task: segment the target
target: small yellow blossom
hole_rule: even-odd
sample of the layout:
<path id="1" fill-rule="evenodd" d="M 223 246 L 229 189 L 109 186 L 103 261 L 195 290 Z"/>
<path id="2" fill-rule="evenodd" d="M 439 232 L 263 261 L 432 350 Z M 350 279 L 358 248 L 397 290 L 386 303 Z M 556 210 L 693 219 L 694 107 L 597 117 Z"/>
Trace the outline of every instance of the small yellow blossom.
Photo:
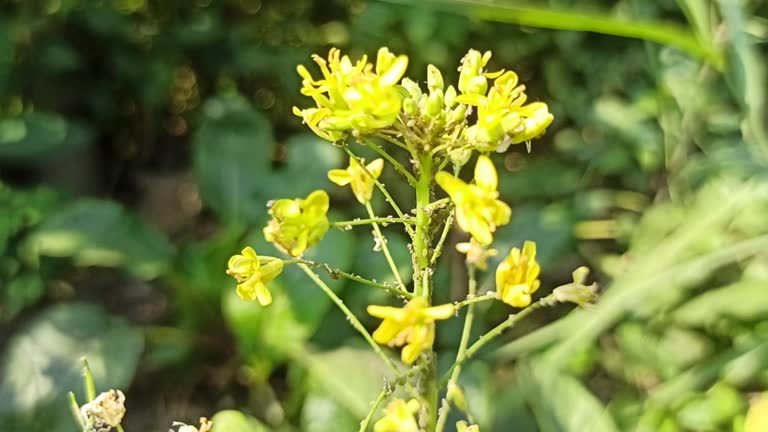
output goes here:
<path id="1" fill-rule="evenodd" d="M 384 164 L 383 159 L 377 159 L 366 165 L 364 169 L 356 159 L 351 157 L 349 162 L 349 166 L 345 169 L 333 169 L 328 172 L 328 178 L 334 183 L 340 186 L 350 185 L 356 198 L 361 204 L 365 204 L 371 200 L 373 189 L 375 184 L 374 179 L 378 179 L 382 172 Z"/>
<path id="2" fill-rule="evenodd" d="M 479 426 L 475 425 L 469 425 L 464 421 L 460 421 L 456 423 L 457 432 L 480 432 Z"/>
<path id="3" fill-rule="evenodd" d="M 435 320 L 442 320 L 450 318 L 455 313 L 455 306 L 451 304 L 429 307 L 426 299 L 422 297 L 416 297 L 410 301 L 402 308 L 374 305 L 368 306 L 367 310 L 370 315 L 384 320 L 373 334 L 373 338 L 377 343 L 392 346 L 400 346 L 405 345 L 401 353 L 401 360 L 407 364 L 413 364 L 422 352 L 431 348 L 435 337 Z"/>
<path id="4" fill-rule="evenodd" d="M 415 398 L 407 402 L 401 399 L 394 399 L 384 410 L 384 416 L 374 424 L 374 432 L 419 432 L 420 428 L 414 415 L 420 408 L 420 404 Z"/>
<path id="5" fill-rule="evenodd" d="M 318 190 L 311 193 L 304 199 L 280 199 L 273 204 L 269 212 L 273 218 L 264 229 L 264 234 L 267 241 L 271 242 L 283 252 L 295 257 L 301 255 L 307 249 L 317 244 L 322 238 L 329 228 L 329 223 L 327 217 L 327 212 L 329 208 L 329 197 L 325 191 Z"/>
<path id="6" fill-rule="evenodd" d="M 540 271 L 540 265 L 535 261 L 536 249 L 536 243 L 529 241 L 525 241 L 522 251 L 518 248 L 512 248 L 508 256 L 499 265 L 496 272 L 496 285 L 498 298 L 509 305 L 520 308 L 528 306 L 532 300 L 532 294 L 537 291 L 540 285 L 538 278 Z"/>
<path id="7" fill-rule="evenodd" d="M 250 247 L 246 247 L 242 251 L 240 255 L 234 255 L 229 259 L 227 273 L 238 281 L 237 293 L 240 298 L 245 301 L 252 301 L 257 300 L 263 306 L 271 305 L 272 299 L 271 293 L 265 284 L 276 278 L 282 272 L 283 266 L 283 261 L 277 258 L 257 255 L 254 249 Z"/>
<path id="8" fill-rule="evenodd" d="M 456 250 L 461 253 L 466 254 L 466 262 L 480 270 L 487 270 L 487 260 L 491 257 L 495 257 L 499 252 L 493 248 L 488 249 L 477 241 L 474 237 L 471 237 L 469 242 L 464 242 L 456 244 Z"/>
<path id="9" fill-rule="evenodd" d="M 316 107 L 301 109 L 294 107 L 294 113 L 302 118 L 316 134 L 329 141 L 338 141 L 346 131 L 355 134 L 366 134 L 393 124 L 400 110 L 403 98 L 398 89 L 397 84 L 405 72 L 408 62 L 407 55 L 395 56 L 386 47 L 379 50 L 375 69 L 365 56 L 354 64 L 347 55 L 341 56 L 339 49 L 331 48 L 327 60 L 314 54 L 313 59 L 319 66 L 323 76 L 316 81 L 303 65 L 298 65 L 297 70 L 302 79 L 301 93 L 314 99 Z"/>
<path id="10" fill-rule="evenodd" d="M 748 409 L 743 429 L 745 432 L 763 432 L 768 430 L 768 393 L 763 393 L 752 400 Z"/>
<path id="11" fill-rule="evenodd" d="M 493 234 L 498 226 L 508 224 L 511 214 L 511 210 L 509 206 L 498 199 L 497 182 L 498 184 L 497 174 L 492 162 L 488 157 L 481 155 L 478 159 L 475 169 L 475 184 L 468 184 L 446 172 L 439 172 L 436 176 L 437 183 L 448 193 L 456 208 L 456 219 L 459 226 L 462 230 L 469 233 L 482 245 L 489 245 L 493 240 Z"/>

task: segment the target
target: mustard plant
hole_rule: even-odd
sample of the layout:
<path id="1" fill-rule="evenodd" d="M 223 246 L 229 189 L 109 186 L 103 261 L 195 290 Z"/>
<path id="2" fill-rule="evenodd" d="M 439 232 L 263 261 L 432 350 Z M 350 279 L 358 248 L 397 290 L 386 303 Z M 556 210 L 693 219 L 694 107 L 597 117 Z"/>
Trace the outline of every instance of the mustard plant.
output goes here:
<path id="1" fill-rule="evenodd" d="M 283 257 L 260 256 L 250 246 L 231 258 L 227 272 L 238 281 L 237 292 L 244 301 L 257 301 L 266 308 L 273 299 L 267 285 L 288 265 L 298 265 L 333 301 L 396 377 L 379 394 L 360 426 L 360 431 L 391 432 L 443 432 L 451 410 L 457 408 L 467 418 L 456 425 L 457 430 L 479 432 L 458 381 L 463 364 L 485 345 L 535 309 L 559 302 L 587 303 L 594 300 L 596 285 L 586 285 L 587 268 L 574 271 L 574 282 L 557 288 L 546 296 L 534 301 L 540 285 L 535 243 L 527 240 L 521 248 L 512 248 L 496 270 L 496 291 L 478 293 L 477 272 L 488 271 L 487 259 L 499 253 L 491 247 L 497 228 L 509 223 L 514 211 L 500 199 L 497 170 L 488 154 L 506 151 L 511 145 L 524 144 L 530 152 L 532 140 L 543 134 L 554 118 L 545 102 L 530 102 L 514 71 L 488 71 L 491 53 L 471 50 L 460 61 L 458 83 L 447 85 L 439 68 L 428 65 L 426 88 L 405 76 L 409 59 L 381 47 L 373 64 L 364 56 L 355 62 L 335 48 L 326 57 L 312 56 L 320 71 L 319 77 L 302 64 L 297 68 L 302 81 L 301 93 L 313 99 L 313 105 L 293 110 L 314 133 L 349 156 L 349 167 L 330 171 L 327 178 L 340 187 L 350 186 L 357 201 L 364 207 L 369 217 L 363 220 L 328 222 L 329 201 L 327 192 L 317 189 L 305 198 L 279 198 L 270 208 L 271 219 L 264 230 L 264 237 L 287 256 Z M 321 241 L 329 227 L 355 227 L 372 225 L 377 247 L 386 258 L 397 284 L 384 284 L 303 258 L 303 253 Z M 464 255 L 469 279 L 466 299 L 453 303 L 433 305 L 434 293 L 443 288 L 433 284 L 433 276 L 454 222 L 470 239 L 455 246 Z M 390 293 L 401 306 L 369 305 L 366 312 L 382 321 L 372 334 L 318 275 L 320 269 Z M 458 318 L 460 309 L 465 309 L 463 330 L 453 365 L 442 378 L 437 376 L 434 345 L 436 322 Z M 476 341 L 469 343 L 476 303 L 498 301 L 520 310 Z M 413 267 L 412 281 L 405 280 L 399 273 L 380 226 L 398 224 L 409 238 Z M 401 209 L 379 178 L 385 168 L 395 170 L 413 189 L 416 196 L 411 208 Z M 375 192 L 381 193 L 397 216 L 377 217 L 370 202 Z M 472 159 L 476 159 L 472 181 L 461 180 L 459 173 Z M 369 162 L 358 156 L 360 147 L 372 150 L 381 157 Z M 403 387 L 408 399 L 393 398 L 395 386 Z M 399 363 L 382 346 L 401 349 Z M 437 198 L 441 191 L 448 197 Z"/>

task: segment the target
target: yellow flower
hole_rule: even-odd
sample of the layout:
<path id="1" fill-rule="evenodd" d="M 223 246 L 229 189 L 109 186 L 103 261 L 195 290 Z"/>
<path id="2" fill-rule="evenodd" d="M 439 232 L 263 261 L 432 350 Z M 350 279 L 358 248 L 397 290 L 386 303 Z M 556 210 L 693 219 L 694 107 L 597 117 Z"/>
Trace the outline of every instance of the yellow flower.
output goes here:
<path id="1" fill-rule="evenodd" d="M 294 108 L 294 114 L 301 116 L 314 132 L 323 138 L 332 141 L 338 141 L 346 131 L 357 135 L 364 134 L 392 125 L 396 119 L 401 107 L 403 97 L 396 86 L 405 72 L 408 62 L 407 55 L 395 56 L 386 48 L 381 48 L 378 53 L 376 67 L 368 63 L 366 55 L 354 65 L 348 56 L 341 56 L 339 49 L 331 48 L 327 60 L 314 54 L 313 59 L 319 66 L 323 77 L 316 81 L 303 65 L 298 65 L 297 70 L 302 79 L 301 93 L 314 99 L 316 107 L 304 109 Z"/>
<path id="2" fill-rule="evenodd" d="M 377 159 L 367 165 L 365 171 L 358 161 L 351 157 L 348 168 L 344 169 L 333 169 L 328 172 L 328 178 L 334 183 L 340 186 L 350 185 L 355 196 L 360 203 L 364 204 L 370 201 L 375 183 L 373 179 L 378 179 L 383 169 L 384 163 L 383 159 Z"/>
<path id="3" fill-rule="evenodd" d="M 493 234 L 498 226 L 508 224 L 511 214 L 511 210 L 509 206 L 498 199 L 497 182 L 497 174 L 492 162 L 488 157 L 480 155 L 475 168 L 475 184 L 468 184 L 450 174 L 443 172 L 436 173 L 436 182 L 448 193 L 456 208 L 456 219 L 459 226 L 462 230 L 469 233 L 482 245 L 489 245 L 493 240 Z"/>
<path id="4" fill-rule="evenodd" d="M 400 346 L 405 345 L 401 353 L 401 360 L 407 364 L 413 364 L 422 352 L 431 348 L 435 337 L 435 330 L 434 321 L 448 319 L 454 314 L 455 308 L 453 304 L 448 304 L 437 306 L 429 307 L 426 299 L 422 297 L 416 297 L 410 301 L 402 308 L 374 305 L 368 306 L 367 310 L 370 315 L 384 320 L 373 334 L 373 338 L 377 343 L 392 346 Z"/>
<path id="5" fill-rule="evenodd" d="M 374 432 L 419 432 L 420 430 L 414 414 L 419 411 L 420 405 L 416 399 L 412 399 L 406 403 L 403 399 L 394 399 L 384 410 L 384 416 L 374 424 Z"/>
<path id="6" fill-rule="evenodd" d="M 238 281 L 237 293 L 240 298 L 245 301 L 252 301 L 257 300 L 263 306 L 271 305 L 272 299 L 271 293 L 265 284 L 277 277 L 282 271 L 283 267 L 283 261 L 277 258 L 264 256 L 258 256 L 253 248 L 247 247 L 242 250 L 241 255 L 234 255 L 229 259 L 227 273 Z"/>
<path id="7" fill-rule="evenodd" d="M 272 206 L 269 212 L 273 218 L 264 229 L 264 234 L 267 241 L 271 242 L 283 252 L 292 256 L 300 256 L 307 249 L 317 244 L 322 238 L 329 228 L 329 223 L 327 217 L 327 212 L 329 208 L 329 198 L 326 192 L 321 190 L 316 190 L 308 195 L 305 199 L 285 199 L 277 200 Z"/>
<path id="8" fill-rule="evenodd" d="M 529 241 L 525 241 L 522 251 L 518 248 L 512 248 L 508 256 L 499 265 L 496 272 L 496 286 L 498 298 L 509 305 L 520 308 L 528 306 L 531 302 L 533 293 L 538 290 L 541 282 L 537 279 L 540 273 L 540 265 L 535 261 L 536 249 L 536 243 Z"/>
<path id="9" fill-rule="evenodd" d="M 475 425 L 469 425 L 464 421 L 460 421 L 456 423 L 457 432 L 480 432 L 479 426 Z"/>
<path id="10" fill-rule="evenodd" d="M 518 77 L 513 71 L 497 74 L 493 85 L 485 95 L 486 84 L 480 86 L 482 91 L 471 91 L 473 88 L 466 87 L 462 90 L 462 94 L 454 98 L 456 102 L 477 107 L 477 122 L 465 130 L 464 137 L 481 151 L 506 151 L 509 145 L 527 142 L 543 133 L 546 128 L 550 125 L 554 117 L 548 110 L 548 106 L 542 102 L 536 102 L 526 105 L 527 96 L 524 91 L 526 86 L 518 85 Z M 485 82 L 487 74 L 476 76 L 473 80 Z"/>
<path id="11" fill-rule="evenodd" d="M 456 244 L 456 250 L 461 253 L 466 254 L 466 262 L 480 270 L 487 270 L 487 261 L 489 257 L 495 257 L 499 251 L 493 248 L 487 249 L 473 237 L 471 237 L 469 242 L 464 242 Z"/>

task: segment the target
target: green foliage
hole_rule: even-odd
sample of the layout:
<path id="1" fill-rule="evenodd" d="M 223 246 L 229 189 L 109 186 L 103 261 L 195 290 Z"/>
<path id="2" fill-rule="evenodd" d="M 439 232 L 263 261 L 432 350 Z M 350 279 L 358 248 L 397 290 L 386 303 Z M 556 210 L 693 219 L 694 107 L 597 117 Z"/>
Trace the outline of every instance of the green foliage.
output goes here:
<path id="1" fill-rule="evenodd" d="M 331 191 L 334 220 L 354 220 L 354 197 L 323 180 L 329 169 L 347 166 L 343 152 L 305 133 L 289 108 L 299 100 L 295 65 L 333 45 L 358 54 L 385 45 L 410 55 L 412 72 L 432 63 L 446 71 L 468 47 L 494 50 L 493 66 L 510 64 L 555 113 L 555 123 L 524 158 L 518 148 L 496 157 L 502 197 L 513 206 L 512 222 L 497 232 L 500 253 L 535 239 L 544 276 L 542 291 L 567 281 L 573 264 L 584 262 L 602 273 L 603 298 L 596 308 L 570 312 L 558 307 L 525 323 L 466 366 L 463 386 L 483 431 L 578 431 L 587 430 L 688 431 L 730 430 L 741 423 L 751 394 L 768 387 L 767 272 L 765 81 L 766 1 L 552 1 L 539 3 L 474 1 L 389 2 L 361 1 L 84 2 L 70 1 L 8 1 L 0 9 L 0 321 L 4 330 L 0 430 L 72 430 L 65 403 L 66 390 L 79 388 L 77 358 L 88 354 L 99 389 L 124 388 L 130 402 L 125 430 L 163 430 L 169 426 L 141 423 L 158 401 L 193 405 L 208 413 L 221 406 L 241 408 L 214 415 L 214 432 L 356 430 L 387 375 L 373 355 L 347 342 L 354 332 L 329 299 L 292 266 L 270 285 L 276 299 L 269 309 L 239 301 L 225 272 L 227 258 L 244 243 L 272 255 L 258 228 L 267 218 L 265 202 L 275 197 L 302 197 L 319 187 Z M 306 258 L 393 283 L 386 261 L 369 240 L 333 229 Z M 317 270 L 361 317 L 367 304 L 383 304 L 383 295 Z M 447 268 L 434 276 L 441 299 L 459 300 L 464 274 Z M 174 223 L 166 225 L 152 215 L 150 195 L 162 192 L 160 182 L 143 183 L 152 174 L 168 175 L 174 191 L 155 200 Z M 409 281 L 411 265 L 405 239 L 385 230 L 402 276 Z M 446 325 L 438 329 L 439 356 L 453 357 L 460 330 Z M 478 308 L 477 328 L 488 329 L 502 321 L 506 311 Z M 386 171 L 382 178 L 400 203 L 408 189 Z M 497 257 L 491 260 L 479 290 L 492 290 Z M 441 262 L 452 268 L 460 265 L 448 251 L 457 239 L 451 239 Z M 147 338 L 146 366 L 136 377 L 145 331 Z M 148 405 L 134 408 L 130 401 L 145 398 Z M 278 406 L 282 416 L 270 415 L 266 407 Z"/>

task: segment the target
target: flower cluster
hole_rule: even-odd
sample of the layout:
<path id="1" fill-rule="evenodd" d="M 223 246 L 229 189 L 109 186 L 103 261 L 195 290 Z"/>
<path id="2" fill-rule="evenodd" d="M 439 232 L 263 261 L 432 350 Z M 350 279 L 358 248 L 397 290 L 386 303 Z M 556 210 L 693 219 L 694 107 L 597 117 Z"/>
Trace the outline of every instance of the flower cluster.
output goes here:
<path id="1" fill-rule="evenodd" d="M 370 315 L 384 320 L 372 335 L 376 343 L 394 346 L 400 346 L 405 345 L 401 353 L 401 360 L 407 364 L 413 364 L 422 352 L 431 348 L 434 342 L 435 334 L 434 321 L 448 319 L 455 313 L 455 306 L 451 304 L 430 307 L 425 297 L 416 297 L 402 308 L 374 305 L 368 306 L 367 310 Z"/>
<path id="2" fill-rule="evenodd" d="M 237 293 L 240 298 L 245 301 L 252 301 L 257 300 L 263 307 L 272 303 L 272 296 L 266 284 L 278 276 L 283 271 L 283 261 L 275 257 L 258 256 L 253 248 L 247 247 L 242 250 L 241 255 L 234 255 L 229 259 L 227 273 L 238 281 L 237 289 Z"/>
<path id="3" fill-rule="evenodd" d="M 464 58 L 460 69 L 459 88 L 461 94 L 455 98 L 457 102 L 477 107 L 477 123 L 464 130 L 465 139 L 481 151 L 506 151 L 510 144 L 516 144 L 529 141 L 544 132 L 554 118 L 544 102 L 536 102 L 526 105 L 527 98 L 524 85 L 518 85 L 518 76 L 512 71 L 485 72 L 484 68 L 492 56 L 489 51 L 481 55 L 479 51 L 471 50 Z M 493 84 L 489 86 L 489 79 L 494 79 Z"/>
<path id="4" fill-rule="evenodd" d="M 321 79 L 315 80 L 304 66 L 298 66 L 297 71 L 303 79 L 301 93 L 314 99 L 316 107 L 304 109 L 294 108 L 294 113 L 303 118 L 305 123 L 319 136 L 327 140 L 335 142 L 341 139 L 348 131 L 355 135 L 362 135 L 392 125 L 400 111 L 403 98 L 396 86 L 405 72 L 408 62 L 407 56 L 395 56 L 386 48 L 381 48 L 378 53 L 375 67 L 367 61 L 366 55 L 354 65 L 348 56 L 341 56 L 339 49 L 331 48 L 327 61 L 317 55 L 313 56 L 323 75 Z"/>
<path id="5" fill-rule="evenodd" d="M 304 199 L 282 199 L 275 201 L 269 212 L 273 218 L 264 229 L 265 238 L 283 252 L 294 257 L 302 255 L 305 250 L 317 244 L 322 238 L 329 228 L 327 214 L 329 207 L 329 195 L 324 191 L 318 190 L 311 193 Z"/>

